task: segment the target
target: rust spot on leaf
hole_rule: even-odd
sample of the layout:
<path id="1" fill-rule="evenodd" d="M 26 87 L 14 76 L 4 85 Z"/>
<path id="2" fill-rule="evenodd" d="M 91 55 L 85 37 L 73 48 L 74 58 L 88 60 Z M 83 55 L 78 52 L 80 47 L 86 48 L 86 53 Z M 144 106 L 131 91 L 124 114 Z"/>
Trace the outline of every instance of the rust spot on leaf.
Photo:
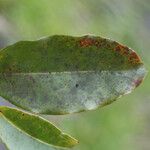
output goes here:
<path id="1" fill-rule="evenodd" d="M 94 44 L 96 47 L 101 47 L 102 46 L 102 42 L 100 40 L 96 40 L 95 39 Z"/>
<path id="2" fill-rule="evenodd" d="M 92 46 L 94 42 L 93 39 L 87 37 L 80 40 L 80 45 L 81 47 L 85 47 Z"/>
<path id="3" fill-rule="evenodd" d="M 115 47 L 115 51 L 116 51 L 123 55 L 129 55 L 129 54 L 131 50 L 127 47 L 119 44 Z"/>
<path id="4" fill-rule="evenodd" d="M 135 64 L 141 63 L 141 61 L 137 54 L 132 50 L 127 47 L 120 44 L 118 44 L 115 48 L 114 50 L 117 52 L 118 52 L 122 55 L 128 56 L 127 57 L 130 63 Z"/>
<path id="5" fill-rule="evenodd" d="M 137 87 L 142 83 L 143 79 L 137 79 L 139 80 L 135 80 L 134 83 L 135 87 Z"/>
<path id="6" fill-rule="evenodd" d="M 120 46 L 118 46 L 120 45 L 116 46 L 115 51 L 120 52 L 121 50 Z"/>
<path id="7" fill-rule="evenodd" d="M 137 54 L 133 51 L 132 51 L 129 57 L 129 61 L 134 64 L 140 63 L 141 61 Z"/>
<path id="8" fill-rule="evenodd" d="M 100 40 L 94 39 L 90 37 L 86 37 L 82 38 L 79 42 L 81 47 L 83 47 L 96 46 L 97 48 L 101 47 L 102 43 Z"/>

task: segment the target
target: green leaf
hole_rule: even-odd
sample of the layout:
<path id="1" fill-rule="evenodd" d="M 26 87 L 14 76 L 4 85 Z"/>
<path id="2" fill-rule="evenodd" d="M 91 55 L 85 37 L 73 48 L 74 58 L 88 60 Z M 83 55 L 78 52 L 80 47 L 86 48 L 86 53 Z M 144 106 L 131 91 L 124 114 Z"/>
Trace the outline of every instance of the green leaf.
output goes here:
<path id="1" fill-rule="evenodd" d="M 76 37 L 66 36 L 60 36 L 56 35 L 35 41 L 22 41 L 5 48 L 0 51 L 0 95 L 12 103 L 27 110 L 38 113 L 49 114 L 64 114 L 77 112 L 94 109 L 100 106 L 103 106 L 112 102 L 121 96 L 130 92 L 141 83 L 146 73 L 145 68 L 138 55 L 134 51 L 129 48 L 109 39 L 91 36 Z"/>
<path id="2" fill-rule="evenodd" d="M 52 124 L 44 119 L 43 119 L 39 117 L 19 110 L 12 108 L 0 106 L 0 135 L 2 140 L 7 146 L 10 150 L 53 150 L 57 148 L 68 148 L 72 147 L 78 143 L 77 140 L 76 140 L 68 135 L 63 133 L 57 128 Z"/>

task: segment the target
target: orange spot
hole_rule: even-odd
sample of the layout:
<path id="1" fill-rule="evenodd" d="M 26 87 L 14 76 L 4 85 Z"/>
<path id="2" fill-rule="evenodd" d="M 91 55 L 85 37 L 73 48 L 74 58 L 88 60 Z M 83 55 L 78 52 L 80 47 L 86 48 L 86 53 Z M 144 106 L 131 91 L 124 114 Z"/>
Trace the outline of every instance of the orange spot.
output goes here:
<path id="1" fill-rule="evenodd" d="M 127 56 L 130 63 L 135 64 L 142 62 L 141 61 L 137 54 L 133 51 L 127 47 L 119 44 L 115 47 L 114 51 L 115 50 L 117 52 L 118 52 L 122 55 L 126 55 Z"/>
<path id="2" fill-rule="evenodd" d="M 138 55 L 134 52 L 133 51 L 130 55 L 131 58 L 139 60 L 139 59 Z"/>
<path id="3" fill-rule="evenodd" d="M 117 47 L 116 45 L 115 51 L 120 52 L 121 50 L 120 45 L 118 45 Z"/>
<path id="4" fill-rule="evenodd" d="M 80 46 L 83 47 L 96 46 L 97 48 L 101 47 L 102 43 L 100 40 L 94 39 L 89 37 L 85 37 L 78 42 L 80 42 Z"/>
<path id="5" fill-rule="evenodd" d="M 94 44 L 93 40 L 89 38 L 85 38 L 81 40 L 80 39 L 80 44 L 82 47 L 86 47 L 91 46 Z"/>
<path id="6" fill-rule="evenodd" d="M 130 51 L 128 47 L 118 44 L 115 48 L 115 51 L 119 52 L 119 53 L 124 55 L 128 55 Z"/>
<path id="7" fill-rule="evenodd" d="M 129 57 L 130 62 L 133 63 L 140 63 L 141 62 L 139 57 L 138 56 L 135 52 L 131 52 L 130 56 Z"/>

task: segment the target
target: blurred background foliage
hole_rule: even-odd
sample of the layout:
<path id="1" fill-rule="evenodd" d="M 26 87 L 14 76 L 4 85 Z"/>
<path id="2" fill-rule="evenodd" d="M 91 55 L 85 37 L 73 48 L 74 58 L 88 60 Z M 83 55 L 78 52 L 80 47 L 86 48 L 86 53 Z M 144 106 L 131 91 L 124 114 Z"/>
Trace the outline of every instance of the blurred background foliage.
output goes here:
<path id="1" fill-rule="evenodd" d="M 42 37 L 57 34 L 61 34 L 79 36 L 87 34 L 92 34 L 107 37 L 118 41 L 129 46 L 133 49 L 135 49 L 142 58 L 149 71 L 150 59 L 150 0 L 0 0 L 0 47 L 2 48 L 7 45 L 15 42 L 19 40 L 31 40 L 38 39 Z M 54 122 L 66 132 L 67 132 L 79 139 L 80 143 L 74 150 L 150 150 L 150 91 L 149 93 L 150 85 L 150 78 L 148 74 L 143 84 L 131 94 L 123 97 L 111 105 L 105 107 L 97 110 L 78 114 L 63 116 L 51 116 L 50 120 Z"/>

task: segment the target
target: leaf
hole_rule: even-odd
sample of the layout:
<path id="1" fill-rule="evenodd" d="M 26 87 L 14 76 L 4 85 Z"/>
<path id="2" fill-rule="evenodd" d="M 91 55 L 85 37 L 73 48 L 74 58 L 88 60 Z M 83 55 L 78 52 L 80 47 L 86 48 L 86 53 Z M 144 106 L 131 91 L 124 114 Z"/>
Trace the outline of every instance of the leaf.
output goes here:
<path id="1" fill-rule="evenodd" d="M 4 142 L 0 139 L 0 150 L 9 150 Z"/>
<path id="2" fill-rule="evenodd" d="M 77 112 L 99 108 L 99 106 L 103 106 L 112 102 L 121 96 L 130 92 L 141 83 L 146 73 L 145 68 L 138 55 L 134 51 L 129 48 L 109 39 L 101 38 L 102 37 L 86 36 L 80 37 L 62 36 L 57 35 L 34 41 L 22 41 L 5 48 L 0 51 L 0 95 L 12 103 L 27 110 L 37 113 L 50 114 L 64 114 Z"/>
<path id="3" fill-rule="evenodd" d="M 78 143 L 77 140 L 76 140 L 68 135 L 63 133 L 57 128 L 54 125 L 40 117 L 28 113 L 12 108 L 0 106 L 0 135 L 2 140 L 7 146 L 10 150 L 53 150 L 57 148 L 68 148 L 72 147 Z"/>

